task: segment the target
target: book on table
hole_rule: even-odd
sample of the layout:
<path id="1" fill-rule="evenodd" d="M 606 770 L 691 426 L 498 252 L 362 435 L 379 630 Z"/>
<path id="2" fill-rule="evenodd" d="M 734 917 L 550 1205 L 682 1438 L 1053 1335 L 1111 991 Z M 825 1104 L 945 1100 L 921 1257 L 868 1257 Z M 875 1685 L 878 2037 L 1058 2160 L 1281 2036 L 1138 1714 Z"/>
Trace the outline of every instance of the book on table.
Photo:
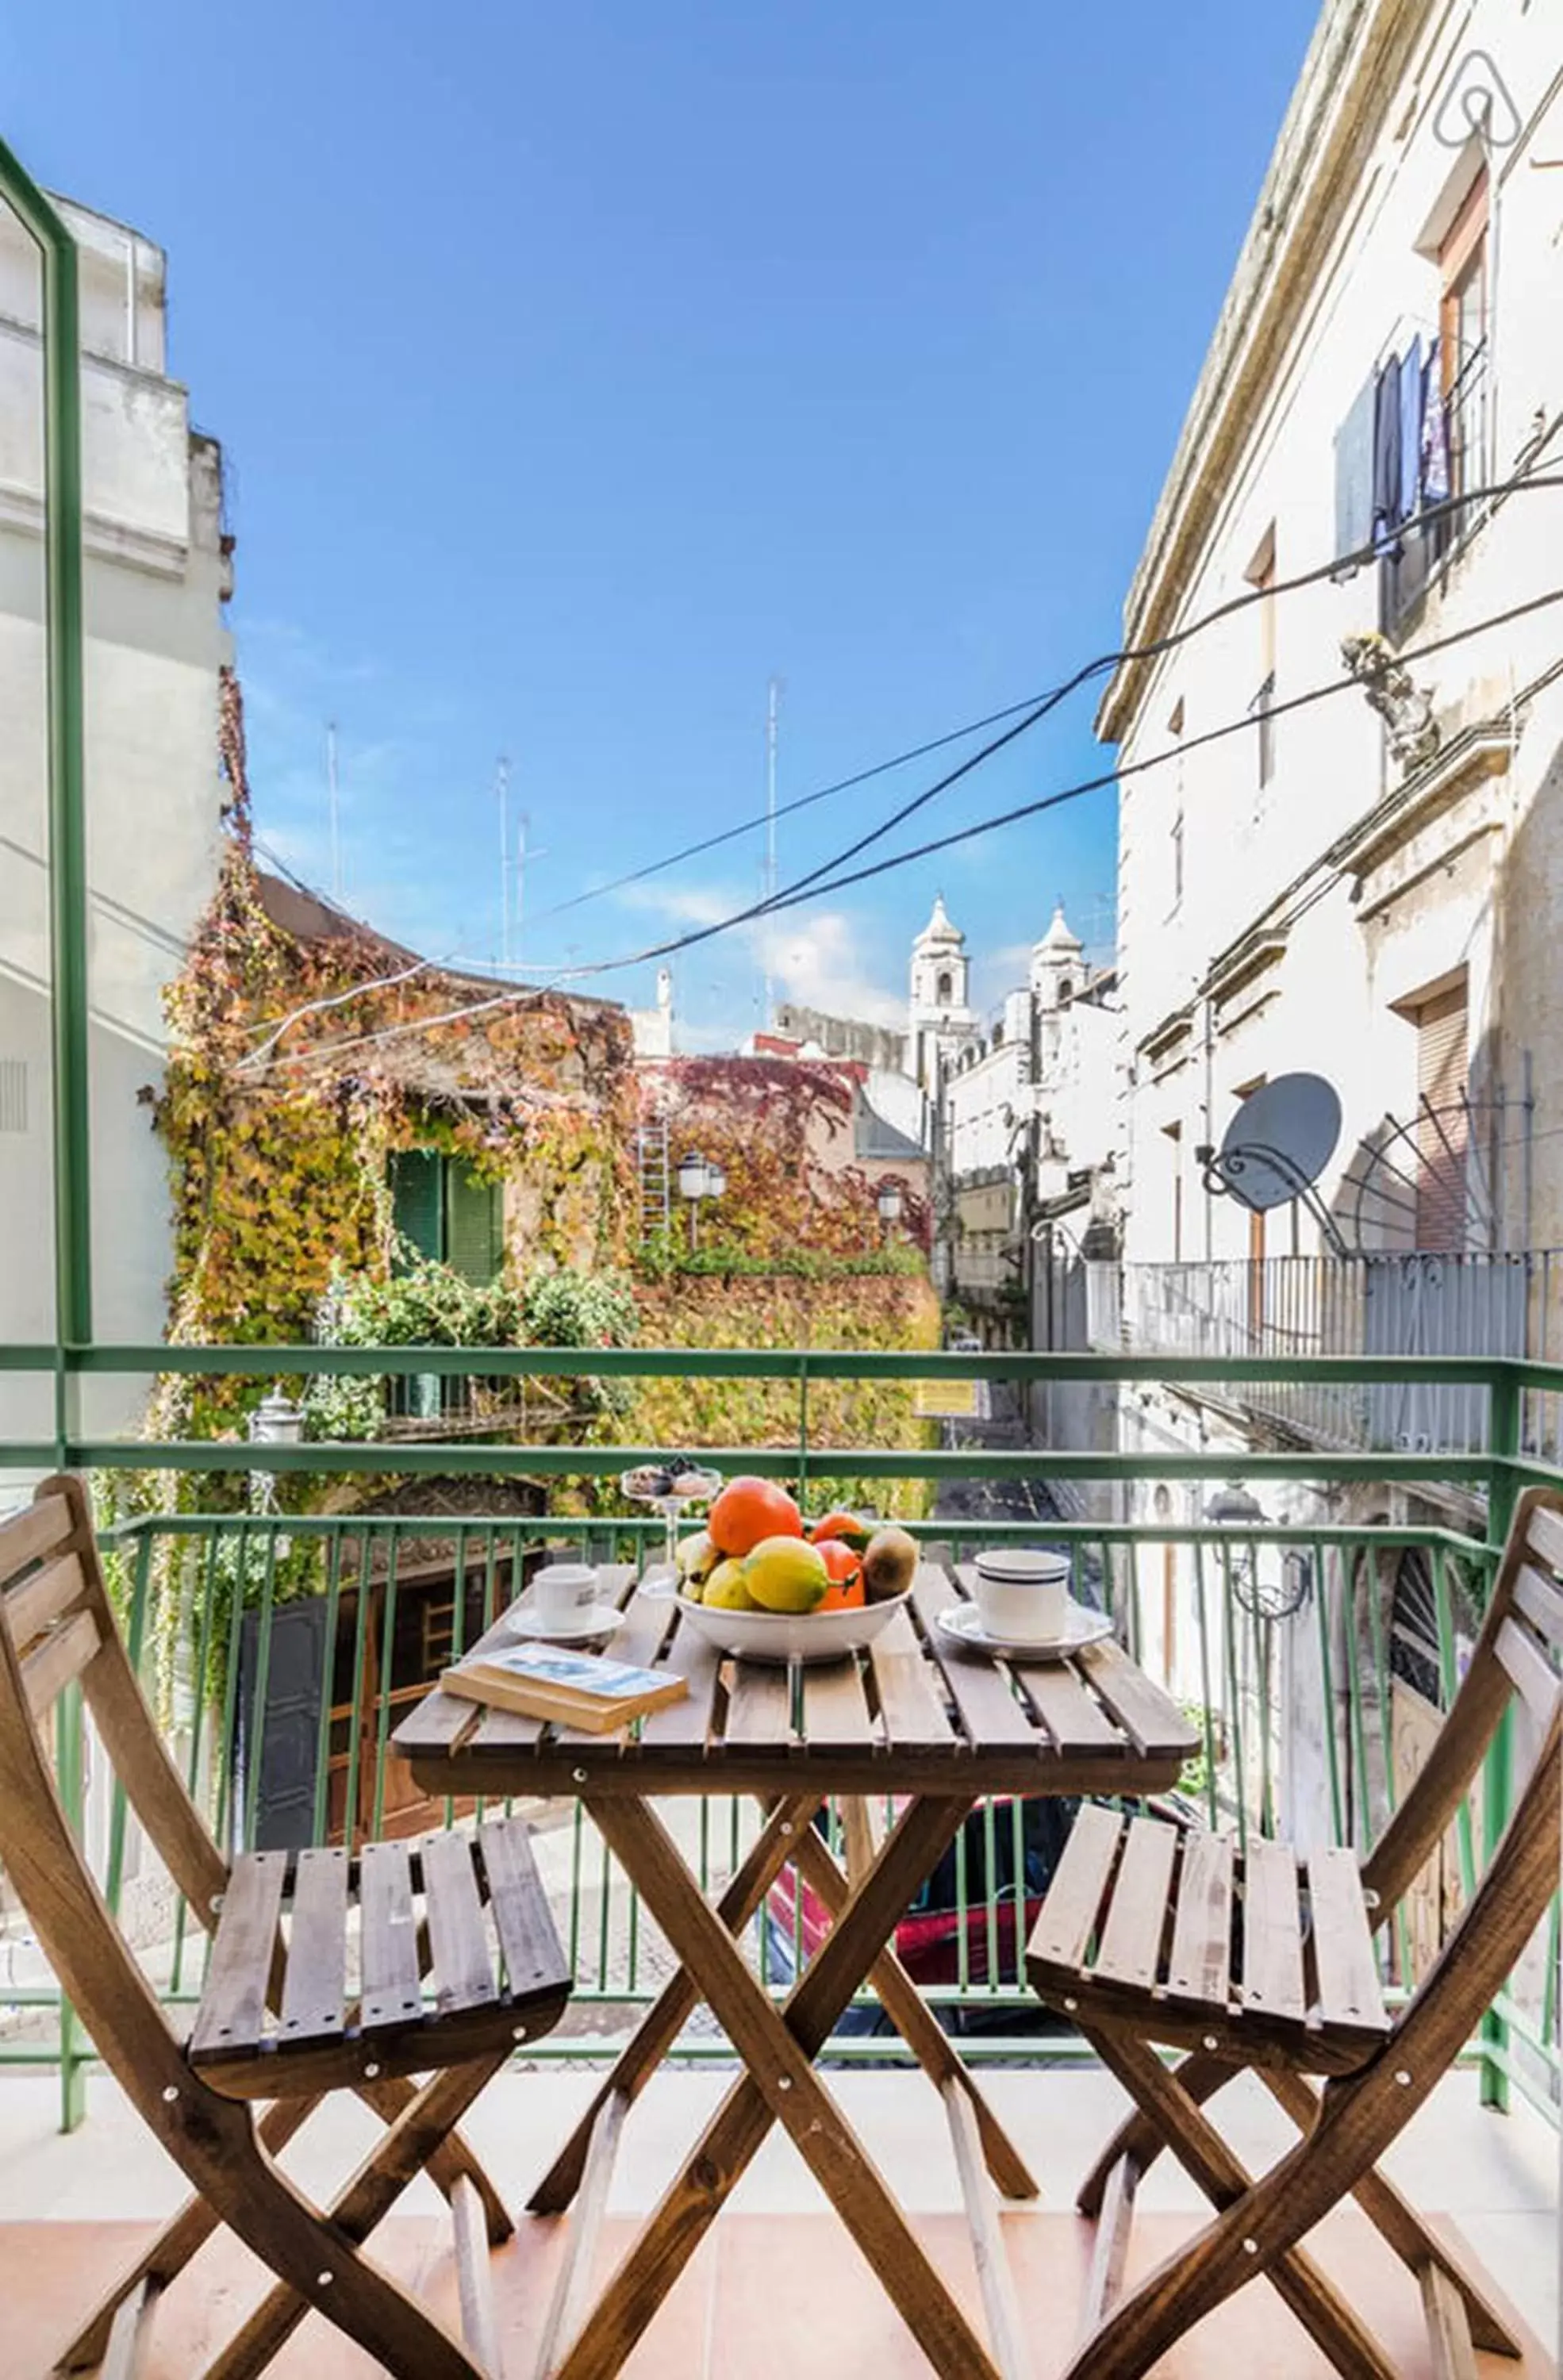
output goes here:
<path id="1" fill-rule="evenodd" d="M 496 1651 L 470 1657 L 443 1672 L 440 1682 L 446 1692 L 493 1706 L 590 1732 L 611 1731 L 685 1696 L 688 1689 L 683 1676 L 533 1642 L 525 1642 Z"/>

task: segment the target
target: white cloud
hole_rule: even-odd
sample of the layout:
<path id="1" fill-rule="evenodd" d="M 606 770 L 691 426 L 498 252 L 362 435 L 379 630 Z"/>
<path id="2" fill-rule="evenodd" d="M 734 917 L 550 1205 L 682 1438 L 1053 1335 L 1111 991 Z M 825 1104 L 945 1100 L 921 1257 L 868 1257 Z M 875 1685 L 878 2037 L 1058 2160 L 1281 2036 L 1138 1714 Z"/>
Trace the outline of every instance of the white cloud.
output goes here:
<path id="1" fill-rule="evenodd" d="M 905 1022 L 905 996 L 882 986 L 869 957 L 871 929 L 866 917 L 850 910 L 801 909 L 733 926 L 721 939 L 724 949 L 739 953 L 757 978 L 769 973 L 780 1000 L 837 1015 L 895 1027 Z M 754 892 L 721 884 L 658 886 L 648 883 L 623 888 L 615 897 L 622 905 L 656 920 L 671 938 L 677 930 L 718 924 L 752 905 Z M 725 1030 L 729 1047 L 753 1030 L 754 1017 L 746 1014 L 729 1027 L 685 1027 L 686 1043 Z M 700 949 L 715 950 L 714 940 L 690 953 L 690 965 L 697 965 Z"/>

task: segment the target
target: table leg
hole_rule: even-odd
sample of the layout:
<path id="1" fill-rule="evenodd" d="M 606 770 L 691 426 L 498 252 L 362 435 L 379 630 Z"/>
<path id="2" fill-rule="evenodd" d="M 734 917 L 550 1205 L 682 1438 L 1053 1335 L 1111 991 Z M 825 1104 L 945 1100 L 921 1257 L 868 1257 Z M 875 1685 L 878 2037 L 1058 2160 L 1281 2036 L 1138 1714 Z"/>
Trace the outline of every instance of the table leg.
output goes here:
<path id="1" fill-rule="evenodd" d="M 667 2054 L 699 1999 L 697 1985 L 683 1968 L 666 1985 L 600 2088 L 573 2133 L 528 2200 L 528 2211 L 539 2214 L 561 2213 L 573 2200 L 580 2185 L 595 2126 L 605 2105 L 618 2095 L 631 2104 Z M 798 1794 L 774 1801 L 759 1836 L 718 1900 L 716 1913 L 730 1933 L 738 1936 L 760 1906 L 781 1870 L 794 1857 L 799 1840 L 813 1833 L 811 1821 L 823 1798 L 818 1794 Z"/>
<path id="2" fill-rule="evenodd" d="M 607 2380 L 619 2370 L 775 2120 L 782 2120 L 944 2380 L 998 2380 L 997 2368 L 931 2267 L 867 2156 L 813 2073 L 812 2061 L 917 1888 L 947 1849 L 972 1805 L 969 1799 L 912 1802 L 780 2014 L 747 1968 L 648 1804 L 618 1798 L 591 1805 L 597 1822 L 745 2060 L 746 2076 L 733 2086 L 558 2369 L 560 2380 Z"/>
<path id="3" fill-rule="evenodd" d="M 885 2010 L 927 2073 L 941 2093 L 952 2084 L 964 2094 L 975 2116 L 987 2171 L 1001 2192 L 1010 2199 L 1036 2199 L 1039 2190 L 1027 2167 L 891 1948 L 885 1949 L 869 1970 L 868 1980 Z M 853 1884 L 867 1873 L 876 1853 L 869 1811 L 862 1800 L 850 1796 L 840 1803 L 847 1852 L 847 1873 L 844 1876 L 823 1840 L 810 1828 L 795 1856 L 802 1876 L 835 1921 L 846 1905 Z"/>

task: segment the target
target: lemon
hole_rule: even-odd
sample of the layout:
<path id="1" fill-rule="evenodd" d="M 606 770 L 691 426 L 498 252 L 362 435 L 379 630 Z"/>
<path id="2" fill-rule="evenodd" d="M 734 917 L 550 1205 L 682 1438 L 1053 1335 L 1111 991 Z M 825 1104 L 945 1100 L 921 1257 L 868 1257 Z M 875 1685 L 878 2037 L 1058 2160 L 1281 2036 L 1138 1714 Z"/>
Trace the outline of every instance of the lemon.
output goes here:
<path id="1" fill-rule="evenodd" d="M 731 1558 L 721 1560 L 704 1582 L 703 1599 L 705 1606 L 732 1610 L 753 1610 L 757 1608 L 746 1583 L 744 1563 L 735 1559 Z"/>
<path id="2" fill-rule="evenodd" d="M 818 1548 L 799 1537 L 774 1536 L 762 1540 L 748 1555 L 743 1566 L 745 1586 L 755 1604 L 772 1612 L 801 1615 L 814 1610 L 829 1591 L 830 1582 L 828 1568 Z"/>

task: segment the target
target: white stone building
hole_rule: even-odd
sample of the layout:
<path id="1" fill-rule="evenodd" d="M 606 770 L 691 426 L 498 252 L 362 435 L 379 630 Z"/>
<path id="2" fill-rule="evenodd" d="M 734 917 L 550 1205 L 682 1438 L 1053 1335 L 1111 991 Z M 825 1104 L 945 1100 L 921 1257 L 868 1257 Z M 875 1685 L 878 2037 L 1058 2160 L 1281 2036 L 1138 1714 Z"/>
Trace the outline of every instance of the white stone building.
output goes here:
<path id="1" fill-rule="evenodd" d="M 1485 497 L 1440 514 L 1439 504 L 1563 466 L 1563 52 L 1557 7 L 1498 0 L 1327 0 L 1288 113 L 1125 605 L 1124 645 L 1158 644 L 1246 595 L 1230 617 L 1113 676 L 1097 726 L 1121 755 L 1119 949 L 1126 1098 L 1123 1333 L 1130 1347 L 1210 1354 L 1513 1350 L 1533 1342 L 1553 1283 L 1542 1252 L 1563 1239 L 1563 607 L 1544 601 L 1562 585 L 1563 489 Z M 1241 1407 L 1193 1395 L 1124 1399 L 1124 1445 L 1206 1446 L 1218 1481 L 1257 1443 L 1468 1443 L 1470 1402 L 1408 1391 L 1361 1398 L 1249 1390 Z M 1248 1090 L 1292 1070 L 1327 1075 L 1340 1096 L 1344 1130 L 1318 1184 L 1342 1256 L 1300 1201 L 1259 1218 L 1206 1189 L 1201 1160 Z M 1279 1632 L 1293 1710 L 1324 1707 L 1305 1636 Z M 1136 1517 L 1198 1518 L 1209 1486 L 1157 1489 Z M 1162 1647 L 1173 1681 L 1195 1694 L 1193 1631 Z M 1355 547 L 1380 556 L 1290 591 L 1287 583 Z M 1406 1510 L 1399 1490 L 1369 1497 L 1375 1513 Z"/>
<path id="2" fill-rule="evenodd" d="M 1009 992 L 987 1031 L 966 1040 L 951 1060 L 943 1080 L 939 1147 L 949 1188 L 945 1203 L 951 1285 L 962 1300 L 1024 1336 L 1034 1289 L 1037 1237 L 1070 1215 L 1084 1232 L 1111 1164 L 1118 1117 L 1114 1078 L 1119 1025 L 1111 1002 L 1114 973 L 1088 965 L 1083 945 L 1068 926 L 1061 905 L 1031 953 L 1026 984 Z"/>
<path id="3" fill-rule="evenodd" d="M 171 1246 L 164 1152 L 154 1137 L 145 1088 L 157 1086 L 165 1042 L 161 992 L 183 963 L 188 936 L 214 886 L 224 791 L 218 762 L 221 673 L 232 656 L 223 612 L 230 574 L 218 447 L 191 429 L 187 392 L 166 370 L 164 255 L 138 233 L 67 201 L 57 201 L 79 246 L 87 638 L 85 682 L 95 1330 L 102 1341 L 151 1342 L 162 1336 Z M 0 209 L 0 1340 L 46 1342 L 54 1333 L 44 651 L 42 366 L 38 258 L 26 234 Z M 0 1374 L 0 1439 L 49 1434 L 50 1387 Z M 113 1383 L 97 1383 L 85 1419 L 117 1427 L 129 1408 Z"/>

